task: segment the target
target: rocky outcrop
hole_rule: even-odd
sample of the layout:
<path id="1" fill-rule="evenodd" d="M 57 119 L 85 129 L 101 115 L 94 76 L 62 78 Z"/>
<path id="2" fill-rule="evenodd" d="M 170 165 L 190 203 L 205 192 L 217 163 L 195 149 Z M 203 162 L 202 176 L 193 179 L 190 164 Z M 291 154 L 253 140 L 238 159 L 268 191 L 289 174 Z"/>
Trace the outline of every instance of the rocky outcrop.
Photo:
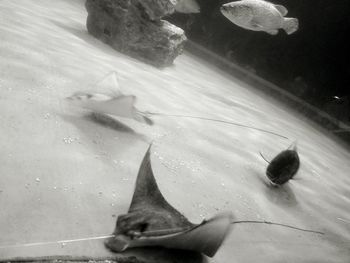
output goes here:
<path id="1" fill-rule="evenodd" d="M 175 0 L 140 0 L 139 3 L 144 7 L 145 11 L 151 20 L 158 20 L 162 18 L 163 16 L 171 14 L 175 11 L 175 6 L 178 2 Z"/>
<path id="2" fill-rule="evenodd" d="M 88 12 L 87 27 L 89 33 L 121 52 L 156 66 L 159 67 L 164 67 L 172 64 L 175 58 L 182 53 L 184 44 L 186 38 L 183 30 L 166 21 L 160 19 L 161 17 L 174 11 L 176 1 L 172 0 L 86 0 L 86 8 Z"/>

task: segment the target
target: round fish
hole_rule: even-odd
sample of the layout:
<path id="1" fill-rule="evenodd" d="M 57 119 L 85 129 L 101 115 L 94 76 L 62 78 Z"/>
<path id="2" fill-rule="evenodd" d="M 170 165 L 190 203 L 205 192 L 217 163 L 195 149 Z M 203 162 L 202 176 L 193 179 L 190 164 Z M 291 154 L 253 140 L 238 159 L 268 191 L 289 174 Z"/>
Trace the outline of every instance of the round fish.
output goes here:
<path id="1" fill-rule="evenodd" d="M 281 185 L 287 182 L 294 177 L 294 176 L 297 172 L 300 166 L 300 160 L 297 152 L 296 149 L 287 149 L 278 154 L 270 163 L 267 168 L 266 173 L 267 177 L 271 180 L 272 183 L 279 185 Z"/>
<path id="2" fill-rule="evenodd" d="M 284 16 L 287 15 L 288 11 L 285 7 L 281 5 L 277 5 L 261 0 L 242 0 L 238 1 L 232 2 L 222 5 L 221 10 L 220 8 L 222 14 L 233 23 L 245 29 L 256 31 L 263 31 L 269 34 L 274 35 L 278 34 L 279 29 L 283 29 L 287 34 L 291 34 L 297 31 L 299 26 L 298 18 L 288 18 Z"/>

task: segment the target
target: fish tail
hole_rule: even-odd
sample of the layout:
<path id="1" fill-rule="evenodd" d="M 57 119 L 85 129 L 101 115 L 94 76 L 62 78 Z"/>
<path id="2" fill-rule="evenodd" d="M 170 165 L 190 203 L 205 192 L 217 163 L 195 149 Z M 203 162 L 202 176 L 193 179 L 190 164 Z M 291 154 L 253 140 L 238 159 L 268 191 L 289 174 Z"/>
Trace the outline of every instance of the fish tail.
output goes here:
<path id="1" fill-rule="evenodd" d="M 297 150 L 297 143 L 298 143 L 296 139 L 288 148 L 288 150 L 298 151 Z"/>
<path id="2" fill-rule="evenodd" d="M 283 28 L 288 35 L 292 34 L 293 33 L 298 30 L 299 26 L 299 22 L 297 18 L 284 18 Z"/>

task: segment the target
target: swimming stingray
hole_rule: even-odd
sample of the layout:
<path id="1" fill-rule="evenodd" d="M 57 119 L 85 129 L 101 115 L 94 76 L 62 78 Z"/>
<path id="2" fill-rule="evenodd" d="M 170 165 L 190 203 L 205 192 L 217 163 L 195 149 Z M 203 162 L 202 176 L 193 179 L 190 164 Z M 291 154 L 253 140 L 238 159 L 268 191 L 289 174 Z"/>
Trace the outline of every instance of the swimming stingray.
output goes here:
<path id="1" fill-rule="evenodd" d="M 169 248 L 190 250 L 200 252 L 210 257 L 214 256 L 229 231 L 232 220 L 231 212 L 218 215 L 197 225 L 192 223 L 165 200 L 158 187 L 153 174 L 150 159 L 150 147 L 143 160 L 138 173 L 135 190 L 128 213 L 118 217 L 113 237 L 106 241 L 106 246 L 112 250 L 118 252 L 124 251 L 125 249 L 133 247 L 158 246 Z"/>
<path id="2" fill-rule="evenodd" d="M 300 166 L 300 160 L 297 151 L 297 145 L 295 141 L 288 149 L 283 151 L 273 158 L 271 162 L 269 162 L 262 156 L 269 164 L 266 170 L 266 174 L 273 184 L 281 185 L 287 182 L 294 177 L 298 170 Z"/>
<path id="3" fill-rule="evenodd" d="M 138 110 L 135 106 L 136 100 L 136 96 L 132 95 L 124 95 L 121 93 L 115 71 L 106 76 L 103 80 L 99 82 L 93 87 L 94 91 L 83 91 L 74 93 L 72 96 L 66 98 L 69 103 L 76 106 L 86 109 L 94 113 L 103 114 L 127 118 L 131 118 L 136 120 L 142 122 L 152 125 L 153 121 L 148 118 L 145 114 Z"/>

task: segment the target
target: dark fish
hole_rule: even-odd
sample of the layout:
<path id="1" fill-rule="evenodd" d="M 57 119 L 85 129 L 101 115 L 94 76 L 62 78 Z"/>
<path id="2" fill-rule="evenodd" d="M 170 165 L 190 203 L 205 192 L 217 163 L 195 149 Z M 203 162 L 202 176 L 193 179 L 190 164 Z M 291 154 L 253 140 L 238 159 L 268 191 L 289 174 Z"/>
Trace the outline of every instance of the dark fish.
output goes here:
<path id="1" fill-rule="evenodd" d="M 294 177 L 298 170 L 300 166 L 300 160 L 297 151 L 295 142 L 294 147 L 292 144 L 288 149 L 283 151 L 276 156 L 269 164 L 265 173 L 272 183 L 279 185 L 281 185 L 287 182 Z"/>
<path id="2" fill-rule="evenodd" d="M 226 213 L 220 214 L 198 225 L 192 223 L 166 201 L 159 189 L 154 177 L 150 160 L 150 148 L 149 148 L 141 164 L 136 182 L 135 190 L 128 213 L 118 217 L 115 231 L 114 232 L 115 237 L 109 239 L 106 243 L 107 247 L 116 252 L 120 252 L 132 247 L 159 246 L 175 249 L 185 249 L 199 252 L 211 257 L 214 256 L 225 238 L 230 228 L 232 220 L 232 213 Z"/>

